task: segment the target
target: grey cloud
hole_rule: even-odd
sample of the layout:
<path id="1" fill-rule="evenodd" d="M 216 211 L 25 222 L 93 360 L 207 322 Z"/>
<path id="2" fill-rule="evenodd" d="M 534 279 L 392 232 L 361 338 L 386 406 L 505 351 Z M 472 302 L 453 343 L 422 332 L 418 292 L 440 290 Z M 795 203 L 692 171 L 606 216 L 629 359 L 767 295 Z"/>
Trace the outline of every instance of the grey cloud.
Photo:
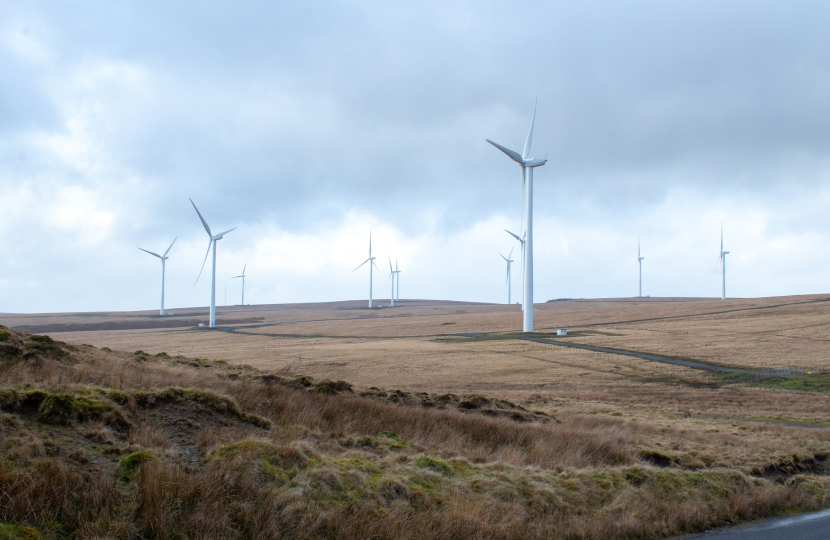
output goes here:
<path id="1" fill-rule="evenodd" d="M 323 230 L 360 208 L 415 235 L 437 219 L 439 232 L 456 232 L 495 214 L 519 217 L 519 168 L 483 141 L 486 137 L 520 150 L 535 96 L 540 104 L 533 152 L 550 158 L 537 175 L 537 215 L 617 227 L 659 207 L 677 190 L 748 200 L 747 204 L 772 206 L 795 191 L 826 187 L 830 163 L 828 34 L 824 27 L 830 12 L 825 2 L 740 0 L 733 2 L 588 1 L 536 2 L 423 2 L 407 5 L 379 2 L 276 3 L 118 2 L 7 2 L 0 10 L 4 33 L 28 26 L 52 53 L 48 63 L 30 64 L 0 42 L 0 131 L 0 184 L 22 182 L 44 192 L 56 185 L 79 185 L 117 195 L 121 188 L 132 200 L 117 202 L 120 219 L 113 234 L 136 241 L 198 226 L 186 197 L 192 197 L 218 222 L 250 228 L 271 224 L 292 231 Z M 32 130 L 50 134 L 67 133 L 60 105 L 67 98 L 89 116 L 91 135 L 112 168 L 87 173 L 59 163 L 29 142 Z M 136 84 L 116 80 L 89 87 L 71 80 L 98 62 L 132 66 L 141 74 Z M 824 223 L 786 215 L 772 219 L 779 230 L 799 226 L 819 230 Z M 256 239 L 239 236 L 238 242 L 248 247 Z"/>

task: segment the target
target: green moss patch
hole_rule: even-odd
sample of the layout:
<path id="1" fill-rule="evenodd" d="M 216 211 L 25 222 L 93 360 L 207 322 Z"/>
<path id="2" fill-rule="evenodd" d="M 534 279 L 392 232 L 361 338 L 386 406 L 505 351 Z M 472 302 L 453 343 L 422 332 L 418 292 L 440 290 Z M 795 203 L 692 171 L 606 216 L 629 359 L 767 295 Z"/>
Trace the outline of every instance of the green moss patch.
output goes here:
<path id="1" fill-rule="evenodd" d="M 306 450 L 288 446 L 278 446 L 267 440 L 261 439 L 246 439 L 232 444 L 218 446 L 211 450 L 206 459 L 207 462 L 215 462 L 225 460 L 241 459 L 252 461 L 264 460 L 272 465 L 282 468 L 296 468 L 300 469 L 308 467 L 311 461 L 317 458 Z"/>
<path id="2" fill-rule="evenodd" d="M 830 392 L 830 375 L 824 374 L 820 375 L 810 375 L 794 377 L 775 377 L 759 381 L 752 384 L 752 386 L 763 388 L 789 390 L 803 392 L 809 392 L 826 393 Z"/>
<path id="3" fill-rule="evenodd" d="M 108 413 L 115 412 L 114 406 L 109 401 L 90 396 L 74 396 L 56 393 L 48 395 L 41 403 L 39 420 L 44 423 L 60 425 L 69 425 L 76 421 L 85 421 L 93 419 L 102 419 Z"/>
<path id="4" fill-rule="evenodd" d="M 148 450 L 139 450 L 123 458 L 120 462 L 118 471 L 121 479 L 127 481 L 132 479 L 139 468 L 139 467 L 145 463 L 156 460 L 155 454 Z"/>
<path id="5" fill-rule="evenodd" d="M 426 468 L 435 471 L 445 476 L 449 476 L 453 473 L 451 468 L 443 459 L 426 456 L 421 456 L 415 461 L 415 465 L 420 468 Z"/>
<path id="6" fill-rule="evenodd" d="M 33 528 L 9 524 L 0 523 L 0 540 L 40 540 L 43 538 L 37 530 Z"/>
<path id="7" fill-rule="evenodd" d="M 340 468 L 348 470 L 358 470 L 371 473 L 377 473 L 381 472 L 381 468 L 377 464 L 365 459 L 350 458 L 348 459 L 337 459 L 332 461 L 332 463 Z"/>
<path id="8" fill-rule="evenodd" d="M 315 385 L 315 391 L 319 393 L 329 394 L 333 395 L 345 392 L 352 392 L 352 385 L 344 381 L 333 381 L 326 379 Z"/>

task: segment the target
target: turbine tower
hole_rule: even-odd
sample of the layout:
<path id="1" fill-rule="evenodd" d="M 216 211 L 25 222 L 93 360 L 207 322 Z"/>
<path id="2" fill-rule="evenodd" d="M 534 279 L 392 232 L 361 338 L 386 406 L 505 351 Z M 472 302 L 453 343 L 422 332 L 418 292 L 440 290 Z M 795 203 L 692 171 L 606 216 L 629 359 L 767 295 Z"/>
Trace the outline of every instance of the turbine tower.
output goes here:
<path id="1" fill-rule="evenodd" d="M 224 237 L 224 235 L 236 229 L 236 227 L 213 236 L 209 226 L 192 200 L 190 200 L 200 219 L 209 237 L 209 244 L 203 264 L 196 282 L 199 280 L 208 256 L 213 248 L 212 269 L 211 294 L 210 313 L 210 321 L 209 325 L 211 328 L 215 327 L 215 314 L 216 310 L 215 301 L 216 263 L 216 242 Z"/>
<path id="2" fill-rule="evenodd" d="M 533 169 L 546 164 L 547 158 L 537 159 L 530 157 L 530 152 L 536 113 L 536 106 L 534 111 L 523 151 L 521 155 L 498 144 L 488 139 L 488 142 L 503 152 L 521 166 L 522 172 L 522 183 L 524 194 L 523 200 L 524 216 L 524 228 L 523 235 L 524 239 L 523 270 L 524 285 L 523 296 L 523 332 L 533 332 L 533 326 L 533 234 L 532 229 L 533 207 Z"/>
<path id="3" fill-rule="evenodd" d="M 138 249 L 157 257 L 161 260 L 162 268 L 161 296 L 161 300 L 160 315 L 164 316 L 164 301 L 165 279 L 165 261 L 169 258 L 167 255 L 177 239 L 177 236 L 162 256 L 139 247 Z"/>
<path id="4" fill-rule="evenodd" d="M 514 262 L 511 258 L 513 249 L 511 248 L 510 254 L 506 257 L 499 253 L 500 256 L 506 261 L 507 265 L 507 275 L 506 280 L 508 291 L 508 300 L 507 304 L 510 305 L 511 303 L 511 263 Z"/>
<path id="5" fill-rule="evenodd" d="M 374 262 L 375 258 L 376 257 L 372 257 L 371 250 L 371 233 L 370 231 L 369 246 L 369 257 L 362 263 L 356 268 L 352 271 L 355 271 L 361 267 L 368 262 L 370 262 L 370 267 L 369 294 L 369 308 L 372 308 L 372 266 L 379 269 Z"/>
<path id="6" fill-rule="evenodd" d="M 524 234 L 522 238 L 521 238 L 516 234 L 510 231 L 505 229 L 506 232 L 512 236 L 518 241 L 520 242 L 521 248 L 521 259 L 524 260 L 525 246 L 525 241 Z M 524 279 L 522 282 L 522 297 L 524 300 Z M 522 311 L 524 311 L 524 303 L 522 303 Z M 522 267 L 523 269 L 523 262 Z"/>
<path id="7" fill-rule="evenodd" d="M 642 261 L 646 257 L 642 257 L 640 251 L 640 241 L 638 237 L 638 256 L 637 260 L 639 267 L 639 297 L 642 298 Z"/>
<path id="8" fill-rule="evenodd" d="M 242 274 L 237 276 L 233 276 L 232 279 L 241 278 L 242 280 L 242 300 L 241 305 L 245 306 L 244 305 L 244 296 L 245 280 L 246 276 L 245 272 L 247 263 L 245 261 Z"/>
<path id="9" fill-rule="evenodd" d="M 387 282 L 391 281 L 390 303 L 390 307 L 394 307 L 395 295 L 395 281 L 396 273 L 392 266 L 391 259 L 391 255 L 389 258 L 390 276 Z"/>
<path id="10" fill-rule="evenodd" d="M 731 252 L 724 251 L 723 244 L 723 226 L 721 223 L 721 241 L 719 262 L 722 266 L 722 300 L 725 300 L 726 296 L 725 291 L 725 277 L 726 255 Z"/>
<path id="11" fill-rule="evenodd" d="M 394 274 L 395 274 L 396 284 L 396 300 L 400 301 L 399 296 L 399 283 L 400 279 L 399 275 L 401 272 L 398 268 L 398 261 L 396 257 L 395 269 Z"/>

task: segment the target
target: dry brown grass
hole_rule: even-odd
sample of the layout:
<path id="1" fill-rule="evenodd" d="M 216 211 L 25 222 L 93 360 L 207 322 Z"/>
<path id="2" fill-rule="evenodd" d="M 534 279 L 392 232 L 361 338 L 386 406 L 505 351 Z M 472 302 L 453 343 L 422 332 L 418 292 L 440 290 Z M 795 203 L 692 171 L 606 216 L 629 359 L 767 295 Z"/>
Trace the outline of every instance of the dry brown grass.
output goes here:
<path id="1" fill-rule="evenodd" d="M 363 309 L 311 308 L 236 310 L 234 318 L 263 317 L 264 323 L 234 333 L 171 329 L 74 332 L 55 335 L 77 345 L 63 356 L 48 351 L 25 362 L 0 361 L 0 388 L 41 388 L 51 393 L 108 398 L 102 392 L 123 391 L 125 398 L 113 405 L 130 426 L 112 425 L 112 416 L 79 419 L 69 426 L 43 425 L 35 410 L 7 410 L 0 399 L 0 517 L 0 521 L 36 525 L 44 534 L 74 534 L 80 537 L 176 537 L 577 538 L 657 537 L 790 510 L 806 510 L 828 504 L 828 479 L 788 462 L 830 454 L 830 430 L 787 426 L 775 420 L 830 424 L 830 396 L 727 385 L 713 374 L 616 355 L 583 352 L 515 340 L 453 342 L 440 339 L 450 333 L 512 331 L 513 306 L 421 305 L 373 312 Z M 567 338 L 574 341 L 746 366 L 781 365 L 822 366 L 830 318 L 830 304 L 810 298 L 744 300 L 558 302 L 542 306 L 536 325 L 582 327 L 594 332 Z M 477 394 L 509 400 L 554 416 L 549 423 L 522 423 L 472 412 L 397 405 L 372 395 L 316 393 L 291 384 L 262 382 L 263 372 L 289 380 L 296 374 L 351 381 L 359 393 L 370 386 L 414 392 Z M 195 398 L 147 408 L 136 397 L 172 386 L 216 394 L 220 407 Z M 137 464 L 135 473 L 125 474 L 119 460 L 133 452 L 150 451 L 155 458 Z M 37 317 L 41 321 L 74 325 L 91 318 L 65 315 Z M 770 467 L 789 471 L 781 483 L 753 473 Z M 251 413 L 269 419 L 270 429 L 246 417 Z M 293 453 L 307 461 L 287 466 L 284 456 Z M 422 458 L 444 460 L 434 467 L 417 465 Z M 664 470 L 650 465 L 656 458 L 672 465 Z M 125 321 L 139 314 L 117 314 L 107 317 Z M 116 349 L 110 353 L 81 343 Z M 610 325 L 599 323 L 654 319 Z"/>
<path id="2" fill-rule="evenodd" d="M 520 328 L 520 315 L 515 306 L 457 304 L 413 305 L 406 303 L 393 309 L 369 310 L 356 303 L 297 306 L 219 308 L 219 321 L 260 317 L 262 323 L 234 324 L 237 333 L 196 331 L 189 328 L 168 328 L 106 331 L 96 330 L 61 333 L 61 338 L 75 344 L 86 343 L 125 351 L 144 350 L 246 363 L 258 368 L 339 378 L 359 384 L 427 390 L 463 392 L 492 391 L 494 386 L 546 385 L 562 379 L 562 365 L 537 360 L 525 361 L 524 347 L 517 345 L 508 351 L 493 344 L 472 343 L 456 344 L 436 342 L 436 336 L 469 332 L 512 332 Z M 542 330 L 563 326 L 591 334 L 568 340 L 749 367 L 800 367 L 830 372 L 830 357 L 825 353 L 830 339 L 830 304 L 820 295 L 737 300 L 679 299 L 630 299 L 557 302 L 537 305 L 536 328 Z M 152 321 L 152 313 L 108 313 L 97 316 L 62 314 L 1 316 L 0 323 L 12 326 L 78 324 L 94 328 L 104 322 Z M 569 353 L 549 352 L 548 360 L 575 358 L 577 366 L 583 362 Z M 188 320 L 196 320 L 183 310 L 176 312 Z"/>

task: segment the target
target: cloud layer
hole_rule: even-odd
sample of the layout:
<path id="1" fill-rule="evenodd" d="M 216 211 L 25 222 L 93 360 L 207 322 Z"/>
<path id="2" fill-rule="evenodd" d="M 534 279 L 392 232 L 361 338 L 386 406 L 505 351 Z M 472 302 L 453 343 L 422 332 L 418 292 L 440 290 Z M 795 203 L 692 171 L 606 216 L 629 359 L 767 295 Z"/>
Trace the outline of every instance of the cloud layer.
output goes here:
<path id="1" fill-rule="evenodd" d="M 334 300 L 367 296 L 368 275 L 350 271 L 365 258 L 370 227 L 380 256 L 400 257 L 402 296 L 497 301 L 506 297 L 502 259 L 513 244 L 502 229 L 519 227 L 519 168 L 483 141 L 487 137 L 520 151 L 535 98 L 540 102 L 533 151 L 550 159 L 536 174 L 536 299 L 636 295 L 636 241 L 642 237 L 645 294 L 711 296 L 719 294 L 717 258 L 721 219 L 727 234 L 729 292 L 744 296 L 823 292 L 830 181 L 830 63 L 827 59 L 830 7 L 821 2 L 686 2 L 423 2 L 408 7 L 379 2 L 201 4 L 193 2 L 87 2 L 82 5 L 7 1 L 0 9 L 0 102 L 0 312 L 154 308 L 157 302 L 158 262 L 135 247 L 161 251 L 178 235 L 168 268 L 168 306 L 204 305 L 209 296 L 205 277 L 193 287 L 208 242 L 187 197 L 193 197 L 214 229 L 240 227 L 219 243 L 219 299 L 226 280 L 249 261 L 248 300 L 254 303 Z M 376 281 L 375 295 L 383 294 L 388 267 Z"/>

